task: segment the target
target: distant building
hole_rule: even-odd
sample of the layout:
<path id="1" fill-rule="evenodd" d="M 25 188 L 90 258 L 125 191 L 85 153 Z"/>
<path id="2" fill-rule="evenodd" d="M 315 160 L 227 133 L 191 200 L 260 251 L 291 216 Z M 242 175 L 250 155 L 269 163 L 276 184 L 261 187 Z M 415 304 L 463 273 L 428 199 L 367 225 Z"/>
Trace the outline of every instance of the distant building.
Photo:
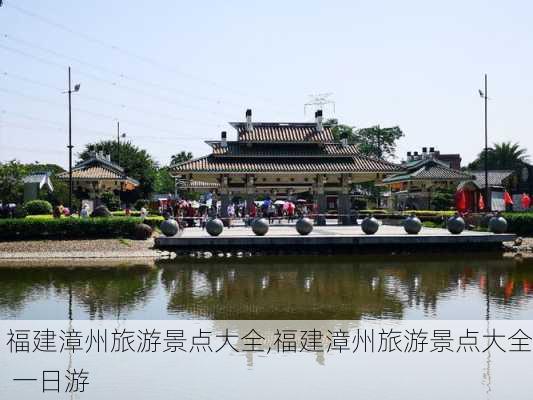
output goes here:
<path id="1" fill-rule="evenodd" d="M 455 190 L 459 183 L 466 180 L 473 180 L 474 176 L 468 173 L 463 172 L 453 168 L 436 158 L 434 150 L 428 153 L 424 147 L 422 154 L 408 152 L 408 159 L 401 166 L 404 171 L 385 178 L 384 178 L 380 186 L 386 186 L 390 191 L 389 204 L 389 208 L 404 210 L 409 209 L 428 210 L 432 209 L 432 199 L 434 191 L 443 190 Z"/>
<path id="2" fill-rule="evenodd" d="M 73 187 L 78 193 L 82 193 L 86 199 L 97 200 L 94 206 L 98 205 L 100 197 L 104 192 L 112 192 L 116 194 L 120 191 L 130 191 L 134 189 L 139 185 L 138 181 L 130 177 L 126 176 L 122 167 L 112 162 L 109 156 L 102 153 L 92 153 L 90 158 L 76 165 L 72 170 Z M 69 182 L 69 172 L 67 171 L 58 175 L 58 179 Z"/>
<path id="3" fill-rule="evenodd" d="M 434 159 L 439 161 L 447 166 L 452 169 L 459 170 L 461 169 L 461 163 L 462 159 L 460 154 L 443 154 L 441 153 L 433 147 L 422 147 L 420 155 L 417 151 L 411 152 L 407 152 L 407 162 L 415 160 L 422 159 L 430 157 Z"/>
<path id="4" fill-rule="evenodd" d="M 24 202 L 34 200 L 38 198 L 39 191 L 43 189 L 53 192 L 54 189 L 50 178 L 51 176 L 51 172 L 37 172 L 29 175 L 23 178 L 24 190 Z"/>

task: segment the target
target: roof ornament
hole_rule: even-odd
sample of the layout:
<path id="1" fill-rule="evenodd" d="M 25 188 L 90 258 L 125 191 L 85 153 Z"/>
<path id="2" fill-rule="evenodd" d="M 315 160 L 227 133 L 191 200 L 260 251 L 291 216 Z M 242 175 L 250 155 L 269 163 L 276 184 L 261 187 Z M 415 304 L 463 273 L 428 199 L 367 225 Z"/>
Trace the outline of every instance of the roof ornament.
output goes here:
<path id="1" fill-rule="evenodd" d="M 245 114 L 246 122 L 246 130 L 247 132 L 251 132 L 253 131 L 252 118 L 252 111 L 251 109 L 247 109 Z"/>
<path id="2" fill-rule="evenodd" d="M 315 113 L 316 131 L 318 132 L 322 132 L 324 128 L 323 127 L 323 115 L 322 110 L 317 110 Z"/>
<path id="3" fill-rule="evenodd" d="M 227 146 L 227 133 L 226 131 L 222 131 L 221 134 L 221 147 L 226 148 Z"/>

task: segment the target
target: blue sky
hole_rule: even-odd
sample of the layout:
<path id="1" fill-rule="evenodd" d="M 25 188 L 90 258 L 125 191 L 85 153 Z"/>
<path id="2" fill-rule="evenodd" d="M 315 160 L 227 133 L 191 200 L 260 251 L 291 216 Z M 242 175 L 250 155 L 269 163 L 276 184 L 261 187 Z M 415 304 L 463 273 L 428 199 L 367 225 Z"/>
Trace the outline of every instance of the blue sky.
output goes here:
<path id="1" fill-rule="evenodd" d="M 227 130 L 231 139 L 236 135 L 226 121 L 243 120 L 245 108 L 252 108 L 255 121 L 304 121 L 312 119 L 312 112 L 303 113 L 309 94 L 331 92 L 336 103 L 336 112 L 327 107 L 324 114 L 356 127 L 400 125 L 405 134 L 398 147 L 399 159 L 408 151 L 431 145 L 443 152 L 461 152 L 464 163 L 471 161 L 483 146 L 483 103 L 476 91 L 482 86 L 485 71 L 489 78 L 489 141 L 516 141 L 531 150 L 533 142 L 529 120 L 533 103 L 533 37 L 530 18 L 533 5 L 525 1 L 453 1 L 441 2 L 415 1 L 221 1 L 215 2 L 95 0 L 89 2 L 58 0 L 5 0 L 0 15 L 0 161 L 16 158 L 25 162 L 38 160 L 67 166 L 67 97 L 60 92 L 66 86 L 67 66 L 72 65 L 73 82 L 81 82 L 81 91 L 73 96 L 73 134 L 76 153 L 89 141 L 115 138 L 117 119 L 131 142 L 147 150 L 164 165 L 175 151 L 188 150 L 199 156 L 209 152 L 202 140 L 219 138 L 221 130 Z"/>

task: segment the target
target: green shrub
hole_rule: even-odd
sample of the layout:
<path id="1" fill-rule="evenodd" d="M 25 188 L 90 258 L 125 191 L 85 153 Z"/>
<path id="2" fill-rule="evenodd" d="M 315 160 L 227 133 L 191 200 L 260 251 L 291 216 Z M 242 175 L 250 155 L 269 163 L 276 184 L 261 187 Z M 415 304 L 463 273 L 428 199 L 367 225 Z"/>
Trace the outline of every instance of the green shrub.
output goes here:
<path id="1" fill-rule="evenodd" d="M 75 239 L 98 238 L 116 238 L 120 237 L 131 238 L 135 238 L 135 228 L 137 224 L 141 223 L 141 219 L 134 217 L 81 218 L 69 217 L 68 218 L 50 219 L 35 218 L 13 219 L 4 219 L 0 220 L 0 240 L 37 239 Z M 142 222 L 153 228 L 157 226 L 163 221 L 163 217 L 149 217 Z"/>
<path id="2" fill-rule="evenodd" d="M 143 207 L 147 207 L 149 204 L 149 200 L 145 199 L 140 199 L 135 202 L 134 207 L 135 209 L 141 211 L 139 210 Z"/>
<path id="3" fill-rule="evenodd" d="M 120 199 L 112 192 L 103 192 L 100 198 L 102 202 L 109 210 L 114 211 L 119 210 L 120 208 Z"/>
<path id="4" fill-rule="evenodd" d="M 506 219 L 508 223 L 508 227 L 507 231 L 518 235 L 527 236 L 533 236 L 533 212 L 506 212 L 501 215 Z"/>
<path id="5" fill-rule="evenodd" d="M 52 207 L 51 203 L 45 200 L 31 200 L 26 203 L 24 207 L 28 215 L 29 215 L 52 214 Z"/>

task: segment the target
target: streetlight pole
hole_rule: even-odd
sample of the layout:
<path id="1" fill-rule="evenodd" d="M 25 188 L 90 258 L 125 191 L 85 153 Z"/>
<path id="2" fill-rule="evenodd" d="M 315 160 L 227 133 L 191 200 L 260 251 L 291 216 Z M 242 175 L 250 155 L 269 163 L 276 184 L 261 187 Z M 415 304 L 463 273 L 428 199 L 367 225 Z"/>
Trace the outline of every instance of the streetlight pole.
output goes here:
<path id="1" fill-rule="evenodd" d="M 69 142 L 68 146 L 69 152 L 69 209 L 72 213 L 72 198 L 73 192 L 72 169 L 72 128 L 71 105 L 71 96 L 72 92 L 71 87 L 71 68 L 69 65 L 68 70 L 68 113 L 69 135 Z"/>
<path id="2" fill-rule="evenodd" d="M 72 211 L 73 183 L 72 176 L 72 147 L 73 149 L 72 140 L 72 129 L 71 96 L 72 92 L 78 92 L 80 88 L 80 84 L 74 85 L 74 89 L 72 89 L 71 82 L 71 68 L 69 65 L 68 70 L 68 91 L 62 93 L 68 93 L 68 145 L 67 147 L 69 151 L 69 209 L 71 213 Z"/>
<path id="3" fill-rule="evenodd" d="M 479 90 L 479 94 L 484 100 L 484 129 L 485 137 L 484 160 L 484 164 L 485 186 L 485 211 L 491 211 L 491 202 L 489 198 L 490 192 L 488 174 L 488 144 L 487 121 L 487 114 L 488 96 L 487 77 L 487 73 L 484 76 L 484 90 Z"/>
<path id="4" fill-rule="evenodd" d="M 484 152 L 485 156 L 484 164 L 485 174 L 485 207 L 487 211 L 491 211 L 491 202 L 489 198 L 490 188 L 489 190 L 488 173 L 488 144 L 487 121 L 487 106 L 488 102 L 487 81 L 487 74 L 485 74 L 484 79 L 484 120 L 485 142 L 485 148 Z"/>
<path id="5" fill-rule="evenodd" d="M 120 124 L 118 120 L 117 123 L 117 165 L 120 165 Z"/>

